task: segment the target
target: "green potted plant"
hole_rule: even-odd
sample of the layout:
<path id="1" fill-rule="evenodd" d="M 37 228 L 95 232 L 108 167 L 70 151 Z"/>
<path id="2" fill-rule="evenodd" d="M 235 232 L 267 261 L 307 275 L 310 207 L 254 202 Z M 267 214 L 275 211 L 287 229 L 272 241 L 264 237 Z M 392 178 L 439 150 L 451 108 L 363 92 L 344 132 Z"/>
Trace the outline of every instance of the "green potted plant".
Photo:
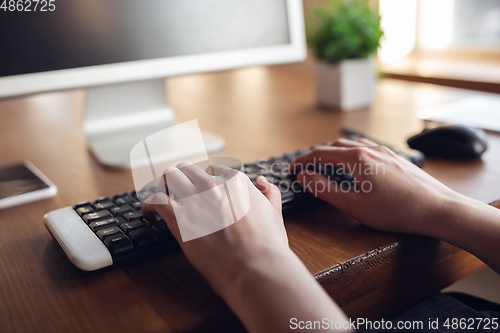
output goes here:
<path id="1" fill-rule="evenodd" d="M 376 9 L 370 7 L 366 0 L 332 0 L 322 5 L 312 5 L 306 16 L 307 40 L 316 57 L 316 89 L 317 103 L 322 106 L 351 110 L 362 108 L 370 105 L 373 99 L 373 94 L 376 77 L 373 62 L 370 57 L 376 53 L 383 33 L 380 24 L 380 17 Z"/>

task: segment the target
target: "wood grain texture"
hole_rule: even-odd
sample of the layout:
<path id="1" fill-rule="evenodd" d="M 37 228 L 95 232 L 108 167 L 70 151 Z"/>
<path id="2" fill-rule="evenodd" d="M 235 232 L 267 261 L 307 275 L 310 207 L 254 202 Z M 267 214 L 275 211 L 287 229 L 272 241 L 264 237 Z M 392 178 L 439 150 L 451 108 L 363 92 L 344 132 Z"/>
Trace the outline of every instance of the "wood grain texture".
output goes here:
<path id="1" fill-rule="evenodd" d="M 147 261 L 97 274 L 85 274 L 76 270 L 42 224 L 44 213 L 81 201 L 131 190 L 133 186 L 130 171 L 103 168 L 89 153 L 80 127 L 83 108 L 83 91 L 68 91 L 0 101 L 0 157 L 1 165 L 29 159 L 59 187 L 59 194 L 54 198 L 0 211 L 0 332 L 121 332 L 230 331 L 243 330 L 238 321 L 181 253 L 159 256 Z M 235 157 L 247 161 L 307 146 L 339 137 L 341 126 L 367 131 L 379 138 L 399 145 L 409 133 L 419 130 L 422 125 L 414 118 L 417 110 L 472 94 L 468 91 L 385 79 L 378 84 L 376 101 L 371 109 L 344 114 L 317 109 L 314 103 L 311 64 L 250 68 L 232 71 L 174 78 L 168 81 L 170 101 L 177 113 L 180 122 L 198 118 L 201 128 L 219 133 L 226 138 L 227 146 L 219 155 Z M 332 206 L 324 205 L 286 217 L 286 223 L 291 247 L 332 296 L 352 316 L 383 316 L 409 306 L 454 281 L 481 268 L 483 264 L 474 257 L 447 244 L 435 240 L 382 232 L 365 227 L 345 216 Z M 481 164 L 462 165 L 436 160 L 429 161 L 425 169 L 451 186 L 484 201 L 500 198 L 497 187 L 500 177 L 498 155 L 485 154 Z M 498 152 L 500 144 L 497 136 L 490 134 L 493 152 Z"/>

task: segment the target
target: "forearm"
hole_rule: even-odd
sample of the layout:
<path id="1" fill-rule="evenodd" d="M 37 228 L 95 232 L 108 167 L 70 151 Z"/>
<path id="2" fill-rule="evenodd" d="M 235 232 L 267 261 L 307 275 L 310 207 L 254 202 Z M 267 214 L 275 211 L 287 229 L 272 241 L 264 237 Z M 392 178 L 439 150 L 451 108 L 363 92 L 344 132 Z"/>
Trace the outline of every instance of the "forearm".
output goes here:
<path id="1" fill-rule="evenodd" d="M 421 234 L 441 239 L 447 242 L 463 249 L 475 255 L 498 273 L 500 273 L 500 258 L 498 254 L 500 250 L 500 210 L 496 208 L 458 194 L 455 199 L 448 199 L 444 201 L 436 211 L 432 213 L 435 216 L 429 217 L 427 223 Z"/>
<path id="2" fill-rule="evenodd" d="M 251 263 L 243 269 L 230 288 L 224 292 L 222 296 L 242 321 L 250 332 L 281 332 L 291 330 L 291 319 L 296 317 L 297 321 L 317 321 L 321 323 L 324 318 L 331 320 L 342 322 L 347 319 L 342 310 L 338 307 L 295 255 L 290 250 L 290 253 L 273 254 L 262 261 Z"/>

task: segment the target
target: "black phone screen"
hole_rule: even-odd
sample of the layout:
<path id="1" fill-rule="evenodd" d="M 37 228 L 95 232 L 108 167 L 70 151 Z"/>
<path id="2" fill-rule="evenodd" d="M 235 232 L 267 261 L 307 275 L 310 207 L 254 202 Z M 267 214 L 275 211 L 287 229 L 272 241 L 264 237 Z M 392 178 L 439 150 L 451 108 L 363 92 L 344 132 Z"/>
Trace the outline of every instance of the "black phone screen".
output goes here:
<path id="1" fill-rule="evenodd" d="M 28 167 L 23 164 L 18 164 L 4 167 L 0 167 L 0 200 L 5 198 L 12 197 L 50 187 L 31 171 Z"/>

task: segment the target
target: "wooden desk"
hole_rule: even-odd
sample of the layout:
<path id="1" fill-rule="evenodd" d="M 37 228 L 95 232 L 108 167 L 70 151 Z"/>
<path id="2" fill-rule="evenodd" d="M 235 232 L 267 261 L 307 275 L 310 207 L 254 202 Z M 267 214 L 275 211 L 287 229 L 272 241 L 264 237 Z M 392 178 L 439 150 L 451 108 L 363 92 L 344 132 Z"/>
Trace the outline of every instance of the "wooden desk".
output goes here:
<path id="1" fill-rule="evenodd" d="M 152 260 L 97 274 L 83 274 L 74 268 L 42 223 L 44 213 L 78 202 L 133 189 L 131 172 L 103 169 L 88 152 L 80 129 L 83 97 L 82 91 L 71 91 L 0 101 L 0 148 L 1 164 L 30 159 L 60 188 L 55 198 L 0 211 L 0 332 L 169 332 L 174 330 L 205 331 L 210 327 L 218 331 L 238 323 L 223 302 L 213 294 L 208 285 L 180 253 L 162 256 Z M 168 80 L 170 100 L 181 122 L 197 118 L 202 128 L 222 134 L 227 139 L 227 147 L 221 154 L 247 161 L 337 138 L 342 125 L 370 132 L 381 139 L 399 144 L 411 133 L 419 130 L 422 126 L 415 116 L 416 110 L 452 100 L 474 93 L 456 89 L 384 79 L 378 84 L 376 101 L 372 109 L 343 114 L 316 109 L 314 105 L 312 71 L 309 64 L 252 68 L 228 72 L 181 77 Z M 455 281 L 483 267 L 482 263 L 471 255 L 442 242 L 431 239 L 381 232 L 367 228 L 344 216 L 336 208 L 325 206 L 287 217 L 286 223 L 292 248 L 333 297 L 350 316 L 374 317 L 387 315 L 419 301 Z M 487 202 L 500 198 L 497 185 L 500 181 L 500 138 L 492 133 L 490 149 L 481 161 L 459 164 L 442 161 L 429 161 L 426 170 L 456 189 Z"/>

